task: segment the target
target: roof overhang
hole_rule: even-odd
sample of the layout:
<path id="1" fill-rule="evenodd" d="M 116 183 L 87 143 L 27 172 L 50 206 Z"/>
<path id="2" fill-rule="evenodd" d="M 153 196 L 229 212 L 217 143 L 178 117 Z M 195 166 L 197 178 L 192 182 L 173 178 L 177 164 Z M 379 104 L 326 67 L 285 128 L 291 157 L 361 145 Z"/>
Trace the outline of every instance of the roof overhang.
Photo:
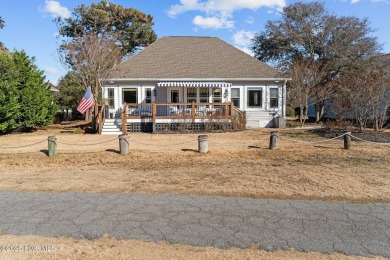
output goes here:
<path id="1" fill-rule="evenodd" d="M 157 83 L 157 87 L 192 87 L 190 88 L 197 87 L 209 87 L 216 88 L 227 87 L 231 87 L 232 83 L 220 82 L 196 81 L 191 81 L 193 82 L 185 81 L 164 81 Z"/>
<path id="2" fill-rule="evenodd" d="M 291 78 L 110 78 L 105 80 L 105 82 L 109 83 L 122 82 L 143 82 L 141 81 L 148 82 L 230 82 L 245 81 L 249 82 L 256 81 L 278 81 L 282 82 L 291 80 Z"/>

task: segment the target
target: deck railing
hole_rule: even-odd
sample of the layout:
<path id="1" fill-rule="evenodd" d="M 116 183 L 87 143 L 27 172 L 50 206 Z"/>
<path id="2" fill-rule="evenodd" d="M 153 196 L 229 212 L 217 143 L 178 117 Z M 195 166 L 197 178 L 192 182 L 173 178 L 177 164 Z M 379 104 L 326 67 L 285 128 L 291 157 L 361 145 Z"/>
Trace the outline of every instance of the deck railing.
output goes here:
<path id="1" fill-rule="evenodd" d="M 122 129 L 123 133 L 127 133 L 127 119 L 131 119 L 150 118 L 153 123 L 156 123 L 156 119 L 177 119 L 182 121 L 195 123 L 196 119 L 225 120 L 234 120 L 235 116 L 235 109 L 233 103 L 197 103 L 193 102 L 191 103 L 143 103 L 139 104 L 135 103 L 125 103 L 122 115 Z"/>
<path id="2" fill-rule="evenodd" d="M 194 123 L 196 118 L 207 118 L 210 116 L 215 116 L 224 117 L 228 118 L 234 115 L 234 103 L 197 103 L 193 102 L 191 103 L 153 103 L 131 104 L 124 104 L 124 113 L 126 109 L 125 117 L 128 119 L 135 118 L 140 118 L 149 117 L 153 119 L 164 118 L 184 118 L 191 119 Z"/>

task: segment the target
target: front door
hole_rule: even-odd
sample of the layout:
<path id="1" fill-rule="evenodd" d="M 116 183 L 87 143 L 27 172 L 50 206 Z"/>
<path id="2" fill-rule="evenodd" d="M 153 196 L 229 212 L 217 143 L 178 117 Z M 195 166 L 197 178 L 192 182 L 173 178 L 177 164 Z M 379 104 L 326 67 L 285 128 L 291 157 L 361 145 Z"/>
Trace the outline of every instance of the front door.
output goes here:
<path id="1" fill-rule="evenodd" d="M 130 103 L 135 104 L 133 103 L 138 103 L 137 96 L 137 89 L 123 89 L 123 103 Z"/>
<path id="2" fill-rule="evenodd" d="M 180 103 L 181 99 L 181 90 L 179 89 L 170 89 L 168 92 L 169 99 L 169 103 Z"/>

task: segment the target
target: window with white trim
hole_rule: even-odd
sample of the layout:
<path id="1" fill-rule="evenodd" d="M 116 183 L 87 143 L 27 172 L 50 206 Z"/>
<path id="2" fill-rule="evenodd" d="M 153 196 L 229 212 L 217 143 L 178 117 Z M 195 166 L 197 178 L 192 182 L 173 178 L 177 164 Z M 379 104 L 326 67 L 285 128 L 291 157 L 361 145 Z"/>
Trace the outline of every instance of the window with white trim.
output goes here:
<path id="1" fill-rule="evenodd" d="M 197 88 L 187 88 L 187 103 L 197 102 Z"/>
<path id="2" fill-rule="evenodd" d="M 151 98 L 152 92 L 151 88 L 145 88 L 145 103 L 151 103 L 152 97 Z"/>
<path id="3" fill-rule="evenodd" d="M 238 88 L 232 88 L 231 91 L 231 100 L 234 104 L 235 107 L 240 107 L 240 89 Z"/>
<path id="4" fill-rule="evenodd" d="M 108 93 L 107 97 L 108 103 L 111 108 L 114 108 L 114 88 L 108 88 L 107 91 L 108 92 L 107 95 Z"/>
<path id="5" fill-rule="evenodd" d="M 248 89 L 248 91 L 247 106 L 250 108 L 258 108 L 262 107 L 262 89 Z"/>
<path id="6" fill-rule="evenodd" d="M 209 103 L 209 88 L 208 88 L 203 87 L 199 88 L 199 90 L 200 94 L 199 92 L 200 103 Z"/>
<path id="7" fill-rule="evenodd" d="M 213 88 L 212 97 L 212 103 L 222 103 L 222 88 Z"/>
<path id="8" fill-rule="evenodd" d="M 279 90 L 278 88 L 270 88 L 270 108 L 278 108 Z"/>

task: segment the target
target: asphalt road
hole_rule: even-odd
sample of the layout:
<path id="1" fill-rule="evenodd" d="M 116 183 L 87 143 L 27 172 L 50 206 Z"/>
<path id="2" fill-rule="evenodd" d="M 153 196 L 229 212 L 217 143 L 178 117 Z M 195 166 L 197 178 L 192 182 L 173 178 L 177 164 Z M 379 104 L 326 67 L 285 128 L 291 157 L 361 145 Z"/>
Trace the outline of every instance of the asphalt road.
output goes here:
<path id="1" fill-rule="evenodd" d="M 259 243 L 262 249 L 270 250 L 294 248 L 299 251 L 338 252 L 351 255 L 380 255 L 390 257 L 390 203 L 356 204 L 309 201 L 264 200 L 243 198 L 194 196 L 164 195 L 104 194 L 82 193 L 34 193 L 0 192 L 0 230 L 10 234 L 24 235 L 59 236 L 94 239 L 106 234 L 125 239 L 145 239 L 153 241 L 163 241 L 200 246 L 210 246 L 225 248 L 233 246 L 243 248 L 248 247 L 254 243 Z"/>

